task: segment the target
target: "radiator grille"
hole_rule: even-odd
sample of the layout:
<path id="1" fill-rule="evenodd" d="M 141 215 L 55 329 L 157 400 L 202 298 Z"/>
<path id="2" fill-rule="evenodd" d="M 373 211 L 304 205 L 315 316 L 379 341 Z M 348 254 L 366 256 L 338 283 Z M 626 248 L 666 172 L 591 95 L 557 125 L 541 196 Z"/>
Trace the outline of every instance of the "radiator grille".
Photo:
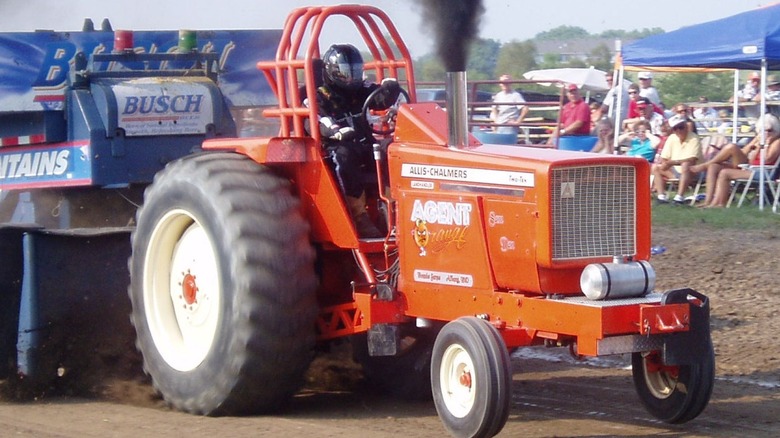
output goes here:
<path id="1" fill-rule="evenodd" d="M 551 182 L 552 234 L 553 260 L 559 260 L 635 254 L 636 210 L 636 174 L 634 166 L 588 166 L 586 167 L 566 167 L 553 169 Z"/>

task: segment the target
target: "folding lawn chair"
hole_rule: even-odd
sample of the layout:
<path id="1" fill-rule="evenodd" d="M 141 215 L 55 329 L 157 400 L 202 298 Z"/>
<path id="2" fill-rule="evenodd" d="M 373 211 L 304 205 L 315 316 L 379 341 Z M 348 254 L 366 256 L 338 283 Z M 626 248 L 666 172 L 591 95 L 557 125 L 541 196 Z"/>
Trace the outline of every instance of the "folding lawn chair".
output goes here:
<path id="1" fill-rule="evenodd" d="M 726 207 L 730 207 L 737 193 L 742 191 L 736 207 L 741 207 L 744 201 L 748 198 L 750 193 L 753 193 L 754 198 L 758 196 L 759 190 L 761 166 L 749 166 L 748 168 L 751 172 L 750 176 L 745 179 L 738 179 L 734 180 L 732 190 Z M 768 197 L 768 203 L 776 204 L 776 200 L 778 196 L 778 172 L 780 161 L 779 159 L 772 166 L 764 166 L 764 182 L 765 188 L 764 195 Z"/>

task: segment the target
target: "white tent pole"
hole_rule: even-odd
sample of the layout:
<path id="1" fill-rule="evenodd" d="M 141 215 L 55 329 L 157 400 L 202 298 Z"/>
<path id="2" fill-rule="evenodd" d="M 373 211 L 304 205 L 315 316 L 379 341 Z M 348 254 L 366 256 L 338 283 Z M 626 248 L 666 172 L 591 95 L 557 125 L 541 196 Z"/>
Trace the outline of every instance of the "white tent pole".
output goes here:
<path id="1" fill-rule="evenodd" d="M 623 100 L 624 74 L 624 67 L 622 61 L 622 40 L 615 40 L 616 56 L 621 58 L 619 69 L 613 73 L 613 89 L 616 90 L 616 105 L 610 105 L 610 111 L 613 111 L 613 106 L 615 106 L 614 118 L 615 122 L 614 126 L 613 151 L 614 156 L 619 154 L 619 134 L 621 130 L 622 119 L 621 121 Z M 614 87 L 616 83 L 616 89 Z"/>
<path id="2" fill-rule="evenodd" d="M 763 212 L 764 204 L 765 162 L 766 134 L 764 129 L 765 123 L 764 119 L 766 111 L 766 87 L 767 59 L 762 57 L 761 64 L 761 86 L 760 111 L 759 115 L 761 123 L 761 132 L 756 134 L 760 135 L 760 147 L 759 152 L 760 156 L 759 167 L 759 210 Z"/>
<path id="3" fill-rule="evenodd" d="M 624 69 L 622 63 L 616 72 L 617 80 L 613 79 L 613 84 L 617 83 L 617 98 L 616 96 L 617 102 L 615 112 L 615 117 L 613 145 L 613 154 L 618 155 L 620 151 L 619 144 L 619 139 L 622 128 L 622 120 L 621 118 L 622 114 L 624 78 Z"/>
<path id="4" fill-rule="evenodd" d="M 735 70 L 734 73 L 733 101 L 732 116 L 732 143 L 737 144 L 738 113 L 739 111 L 739 99 L 738 95 L 740 82 L 739 81 L 740 70 Z"/>

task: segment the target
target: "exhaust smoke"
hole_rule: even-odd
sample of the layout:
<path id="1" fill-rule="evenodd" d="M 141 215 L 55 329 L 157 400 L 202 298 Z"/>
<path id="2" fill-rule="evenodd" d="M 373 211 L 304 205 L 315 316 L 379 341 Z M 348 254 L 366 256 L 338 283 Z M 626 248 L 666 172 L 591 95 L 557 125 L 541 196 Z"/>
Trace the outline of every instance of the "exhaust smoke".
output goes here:
<path id="1" fill-rule="evenodd" d="M 424 9 L 424 23 L 430 27 L 433 32 L 436 53 L 447 71 L 465 71 L 466 67 L 470 42 L 477 36 L 479 23 L 484 10 L 481 0 L 424 0 L 422 4 Z"/>
<path id="2" fill-rule="evenodd" d="M 451 147 L 460 148 L 467 146 L 468 140 L 468 126 L 466 92 L 466 68 L 470 43 L 477 36 L 479 23 L 484 10 L 481 0 L 423 0 L 424 22 L 430 24 L 434 34 L 434 40 L 437 55 L 447 71 L 446 84 L 446 105 L 448 113 L 448 142 Z"/>

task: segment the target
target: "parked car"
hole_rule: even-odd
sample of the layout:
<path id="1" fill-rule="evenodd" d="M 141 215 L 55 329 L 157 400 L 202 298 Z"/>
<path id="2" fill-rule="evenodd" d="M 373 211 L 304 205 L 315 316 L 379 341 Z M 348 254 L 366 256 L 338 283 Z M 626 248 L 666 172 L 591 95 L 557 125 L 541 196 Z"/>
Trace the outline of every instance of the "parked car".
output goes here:
<path id="1" fill-rule="evenodd" d="M 446 90 L 443 88 L 419 88 L 417 91 L 417 100 L 420 102 L 426 101 L 445 102 L 446 98 Z M 476 102 L 492 102 L 493 94 L 486 91 L 481 91 L 477 90 Z"/>

